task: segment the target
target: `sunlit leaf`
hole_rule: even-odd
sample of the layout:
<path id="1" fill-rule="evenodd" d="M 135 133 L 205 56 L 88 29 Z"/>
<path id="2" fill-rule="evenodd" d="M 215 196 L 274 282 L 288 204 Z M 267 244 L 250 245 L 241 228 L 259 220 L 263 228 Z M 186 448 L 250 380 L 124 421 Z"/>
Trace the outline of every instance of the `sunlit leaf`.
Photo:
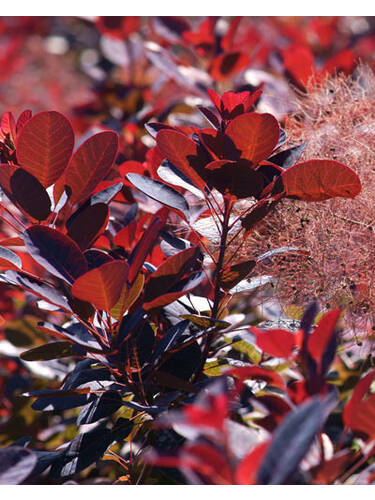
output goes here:
<path id="1" fill-rule="evenodd" d="M 69 120 L 59 112 L 53 111 L 45 111 L 37 114 L 27 121 L 20 133 L 17 142 L 17 157 L 19 162 L 23 169 L 34 175 L 45 188 L 52 185 L 63 173 L 67 166 L 73 150 L 74 142 L 74 135 L 72 127 Z"/>
<path id="2" fill-rule="evenodd" d="M 306 201 L 321 201 L 335 197 L 354 198 L 361 192 L 361 183 L 356 173 L 351 169 L 345 165 L 333 160 L 323 160 L 312 160 L 294 165 L 285 171 L 281 177 L 286 196 L 295 198 Z"/>
<path id="3" fill-rule="evenodd" d="M 110 311 L 112 307 L 116 304 L 120 297 L 121 292 L 128 276 L 129 270 L 128 264 L 122 261 L 118 261 L 114 260 L 91 270 L 84 274 L 74 282 L 72 289 L 73 295 L 80 299 L 91 303 L 97 308 L 101 310 Z"/>

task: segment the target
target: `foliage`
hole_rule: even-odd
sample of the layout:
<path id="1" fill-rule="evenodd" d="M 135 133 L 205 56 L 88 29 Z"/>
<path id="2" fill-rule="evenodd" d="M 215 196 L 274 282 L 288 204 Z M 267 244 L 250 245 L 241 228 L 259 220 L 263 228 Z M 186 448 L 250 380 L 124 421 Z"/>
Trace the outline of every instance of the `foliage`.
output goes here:
<path id="1" fill-rule="evenodd" d="M 360 360 L 350 363 L 345 356 L 340 308 L 319 313 L 316 301 L 306 301 L 302 318 L 294 326 L 281 318 L 274 301 L 265 301 L 277 321 L 268 326 L 256 305 L 258 293 L 270 294 L 277 275 L 259 274 L 259 269 L 274 259 L 304 254 L 306 250 L 290 242 L 241 257 L 262 228 L 286 202 L 295 205 L 358 197 L 362 183 L 354 169 L 334 159 L 301 158 L 305 144 L 290 145 L 277 109 L 262 110 L 265 84 L 239 84 L 251 63 L 250 50 L 259 40 L 251 19 L 198 19 L 130 17 L 64 21 L 100 39 L 104 58 L 103 83 L 95 89 L 93 100 L 74 109 L 73 117 L 56 110 L 2 114 L 0 125 L 0 220 L 0 258 L 2 343 L 15 349 L 12 355 L 0 359 L 2 400 L 0 430 L 1 452 L 0 482 L 30 484 L 90 483 L 159 484 L 329 484 L 355 480 L 371 483 L 375 432 L 372 420 L 374 371 Z M 322 36 L 319 43 L 326 48 L 327 60 L 322 70 L 315 67 L 313 48 L 297 37 L 286 23 L 266 18 L 261 24 L 290 39 L 290 48 L 278 53 L 284 63 L 279 77 L 288 88 L 290 77 L 307 95 L 314 82 L 339 69 L 351 72 L 356 66 L 355 47 L 334 53 L 329 36 Z M 308 23 L 313 32 L 335 32 L 337 19 Z M 254 59 L 266 70 L 276 46 L 271 45 Z M 128 68 L 131 80 L 118 84 L 115 69 Z M 24 38 L 40 28 L 26 24 Z"/>

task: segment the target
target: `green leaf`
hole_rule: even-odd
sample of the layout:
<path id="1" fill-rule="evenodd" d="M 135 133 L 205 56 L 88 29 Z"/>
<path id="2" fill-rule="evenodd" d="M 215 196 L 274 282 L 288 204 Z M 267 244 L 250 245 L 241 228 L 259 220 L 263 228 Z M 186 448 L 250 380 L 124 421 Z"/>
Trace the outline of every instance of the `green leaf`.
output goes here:
<path id="1" fill-rule="evenodd" d="M 237 351 L 242 353 L 246 355 L 253 364 L 259 364 L 259 363 L 261 359 L 261 355 L 260 351 L 257 350 L 256 347 L 243 340 L 235 342 L 234 341 L 231 345 L 231 347 Z"/>
<path id="2" fill-rule="evenodd" d="M 214 327 L 218 329 L 223 329 L 228 328 L 231 324 L 225 321 L 219 320 L 214 318 L 192 314 L 180 315 L 180 319 L 186 319 L 190 321 L 197 326 L 203 329 L 211 328 Z"/>

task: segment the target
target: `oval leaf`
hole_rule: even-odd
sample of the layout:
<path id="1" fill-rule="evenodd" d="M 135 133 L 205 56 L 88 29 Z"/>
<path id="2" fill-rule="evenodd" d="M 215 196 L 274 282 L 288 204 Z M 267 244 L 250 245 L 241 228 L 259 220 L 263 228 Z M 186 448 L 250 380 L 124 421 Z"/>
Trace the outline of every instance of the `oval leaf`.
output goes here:
<path id="1" fill-rule="evenodd" d="M 24 127 L 27 122 L 31 119 L 32 115 L 32 111 L 28 109 L 25 109 L 20 115 L 17 120 L 16 127 L 17 134 L 19 134 Z"/>
<path id="2" fill-rule="evenodd" d="M 78 211 L 78 213 L 74 214 L 71 220 L 67 222 L 68 232 L 68 236 L 74 240 L 82 250 L 88 248 L 105 229 L 107 225 L 109 214 L 109 209 L 107 205 L 103 203 L 98 203 L 93 205 L 89 205 Z"/>
<path id="3" fill-rule="evenodd" d="M 297 164 L 285 171 L 281 176 L 286 196 L 295 198 L 306 201 L 321 201 L 336 197 L 353 198 L 359 194 L 361 190 L 361 183 L 359 178 L 355 172 L 345 165 L 333 160 L 318 159 Z"/>
<path id="4" fill-rule="evenodd" d="M 118 261 L 113 261 L 105 264 L 88 272 L 76 280 L 73 285 L 72 290 L 73 295 L 82 300 L 92 303 L 98 309 L 108 311 L 116 304 L 119 299 L 125 282 L 128 276 L 129 268 L 126 262 Z"/>
<path id="5" fill-rule="evenodd" d="M 47 187 L 53 184 L 62 174 L 67 166 L 73 150 L 74 144 L 74 133 L 70 122 L 65 116 L 58 112 L 54 111 L 45 111 L 37 114 L 26 123 L 22 129 L 17 142 L 17 159 L 21 166 L 27 171 L 36 177 L 43 186 Z"/>
<path id="6" fill-rule="evenodd" d="M 65 357 L 74 356 L 78 354 L 74 349 L 72 344 L 68 342 L 52 342 L 34 348 L 24 352 L 20 356 L 22 360 L 29 361 L 41 361 L 57 359 Z"/>
<path id="7" fill-rule="evenodd" d="M 132 173 L 125 175 L 131 183 L 138 189 L 151 198 L 171 208 L 173 208 L 184 215 L 184 217 L 188 220 L 190 216 L 189 211 L 189 205 L 183 196 L 175 190 L 169 186 L 153 179 Z"/>
<path id="8" fill-rule="evenodd" d="M 93 248 L 94 249 L 89 249 L 84 251 L 84 255 L 87 261 L 88 265 L 88 270 L 90 270 L 99 267 L 104 264 L 108 262 L 110 262 L 114 260 L 110 255 L 101 250 L 100 250 Z"/>
<path id="9" fill-rule="evenodd" d="M 52 274 L 70 283 L 86 272 L 88 268 L 86 259 L 78 246 L 72 239 L 65 235 L 54 229 L 39 225 L 34 225 L 24 232 L 24 239 L 26 247 L 31 256 L 43 267 Z"/>
<path id="10" fill-rule="evenodd" d="M 198 174 L 193 165 L 193 159 L 198 157 L 197 146 L 194 141 L 182 133 L 174 130 L 162 130 L 157 133 L 156 138 L 157 144 L 163 155 L 186 176 L 198 187 L 202 190 L 204 189 L 206 183 Z"/>
<path id="11" fill-rule="evenodd" d="M 2 116 L 1 118 L 0 127 L 2 133 L 6 135 L 9 135 L 11 141 L 14 142 L 16 135 L 16 123 L 13 114 L 10 112 L 5 112 Z"/>
<path id="12" fill-rule="evenodd" d="M 72 193 L 69 201 L 72 205 L 78 202 L 86 200 L 99 183 L 109 172 L 117 154 L 118 148 L 118 135 L 114 132 L 110 131 L 106 131 L 94 135 L 85 141 L 74 154 L 69 164 L 65 174 L 64 183 L 71 189 Z"/>
<path id="13" fill-rule="evenodd" d="M 47 219 L 51 212 L 51 201 L 46 190 L 34 175 L 19 167 L 10 179 L 10 187 L 15 200 L 20 207 L 29 215 L 34 219 L 41 221 Z"/>
<path id="14" fill-rule="evenodd" d="M 230 122 L 226 130 L 226 134 L 232 141 L 237 149 L 241 150 L 241 158 L 249 160 L 256 166 L 260 161 L 267 159 L 277 145 L 279 140 L 280 132 L 279 126 L 276 118 L 270 114 L 247 113 L 239 116 Z"/>

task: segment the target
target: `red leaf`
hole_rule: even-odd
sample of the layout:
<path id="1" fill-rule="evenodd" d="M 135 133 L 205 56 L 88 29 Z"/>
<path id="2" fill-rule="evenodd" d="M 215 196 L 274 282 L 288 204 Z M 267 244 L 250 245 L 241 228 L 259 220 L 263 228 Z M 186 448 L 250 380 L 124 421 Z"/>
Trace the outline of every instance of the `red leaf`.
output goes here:
<path id="1" fill-rule="evenodd" d="M 223 393 L 214 396 L 212 395 L 208 397 L 207 404 L 203 405 L 193 404 L 187 405 L 184 411 L 184 415 L 187 419 L 187 424 L 197 428 L 201 426 L 206 427 L 213 428 L 221 432 L 224 430 L 225 420 L 228 416 L 228 398 L 227 394 L 221 394 Z"/>
<path id="2" fill-rule="evenodd" d="M 197 52 L 201 55 L 204 55 L 215 43 L 215 38 L 214 31 L 217 20 L 215 17 L 210 16 L 201 23 L 196 31 L 191 30 L 189 31 L 184 31 L 183 34 L 184 39 L 191 43 L 197 48 Z"/>
<path id="3" fill-rule="evenodd" d="M 129 282 L 132 283 L 143 265 L 146 257 L 151 251 L 157 239 L 159 232 L 163 227 L 165 223 L 168 211 L 168 210 L 164 208 L 157 212 L 147 228 L 143 233 L 143 234 L 132 254 L 129 260 L 130 267 L 129 278 Z"/>
<path id="4" fill-rule="evenodd" d="M 12 251 L 6 248 L 0 247 L 0 268 L 3 269 L 8 270 L 12 269 L 17 271 L 21 269 L 22 265 L 22 263 L 20 257 Z"/>
<path id="5" fill-rule="evenodd" d="M 125 41 L 129 36 L 132 33 L 139 30 L 141 19 L 139 16 L 101 16 L 98 18 L 97 25 L 99 31 L 106 35 Z"/>
<path id="6" fill-rule="evenodd" d="M 192 164 L 192 160 L 198 157 L 197 146 L 191 139 L 182 133 L 174 130 L 160 130 L 156 137 L 157 144 L 163 155 L 198 187 L 203 190 L 206 184 L 197 172 Z"/>
<path id="7" fill-rule="evenodd" d="M 78 202 L 84 202 L 92 193 L 92 192 L 99 183 L 109 172 L 117 154 L 118 148 L 118 136 L 115 132 L 109 131 L 104 131 L 93 136 L 86 140 L 78 149 L 74 154 L 66 170 L 64 184 L 69 186 L 72 190 L 72 194 L 69 200 L 70 204 L 73 205 Z"/>
<path id="8" fill-rule="evenodd" d="M 343 412 L 343 421 L 345 426 L 355 431 L 359 431 L 368 434 L 375 435 L 375 395 L 369 396 L 365 401 L 364 398 L 375 378 L 375 370 L 372 370 L 357 383 L 350 399 L 346 405 Z"/>
<path id="9" fill-rule="evenodd" d="M 241 158 L 249 160 L 255 166 L 261 161 L 267 159 L 275 148 L 279 139 L 280 131 L 278 123 L 275 117 L 270 114 L 246 113 L 237 117 L 230 122 L 226 130 L 226 134 L 232 141 L 237 149 L 241 151 Z"/>
<path id="10" fill-rule="evenodd" d="M 296 336 L 291 332 L 280 329 L 262 331 L 255 327 L 251 327 L 250 330 L 256 337 L 256 343 L 261 350 L 272 356 L 283 358 L 287 359 L 292 356 L 296 343 Z"/>
<path id="11" fill-rule="evenodd" d="M 228 29 L 226 33 L 223 37 L 221 41 L 221 45 L 222 47 L 225 51 L 229 50 L 232 46 L 233 42 L 233 40 L 237 31 L 240 21 L 241 23 L 242 16 L 235 16 L 231 21 L 229 25 Z"/>
<path id="12" fill-rule="evenodd" d="M 294 82 L 302 88 L 306 87 L 310 79 L 316 77 L 316 73 L 314 57 L 311 51 L 308 47 L 300 46 L 291 46 L 283 51 L 283 59 L 284 67 L 288 74 L 293 78 Z"/>
<path id="13" fill-rule="evenodd" d="M 0 241 L 0 245 L 3 246 L 24 246 L 24 242 L 22 238 L 16 237 L 12 237 L 14 238 L 9 238 L 1 239 Z"/>
<path id="14" fill-rule="evenodd" d="M 63 115 L 55 111 L 39 112 L 27 122 L 22 129 L 18 137 L 17 144 L 17 157 L 18 161 L 22 167 L 36 177 L 43 186 L 47 187 L 53 184 L 62 174 L 67 166 L 73 150 L 74 144 L 74 134 L 70 121 Z"/>
<path id="15" fill-rule="evenodd" d="M 338 309 L 327 312 L 322 318 L 312 333 L 309 335 L 307 344 L 309 353 L 318 364 L 319 366 L 323 356 L 333 334 L 335 330 L 335 327 L 340 315 L 341 311 Z"/>
<path id="16" fill-rule="evenodd" d="M 314 467 L 311 471 L 313 476 L 313 484 L 328 485 L 332 485 L 337 478 L 342 475 L 343 471 L 345 471 L 350 463 L 352 462 L 355 457 L 355 450 L 345 449 L 336 453 L 330 460 L 324 461 L 318 466 Z"/>
<path id="17" fill-rule="evenodd" d="M 122 179 L 123 184 L 127 186 L 132 187 L 132 184 L 126 179 L 126 175 L 129 173 L 135 173 L 143 176 L 147 175 L 147 168 L 141 162 L 130 160 L 131 161 L 126 161 L 120 165 L 119 170 L 120 175 Z"/>
<path id="18" fill-rule="evenodd" d="M 355 55 L 353 51 L 349 49 L 346 49 L 339 52 L 329 59 L 327 60 L 322 69 L 321 74 L 323 76 L 335 73 L 342 72 L 348 75 L 352 72 L 355 66 Z"/>
<path id="19" fill-rule="evenodd" d="M 234 119 L 238 115 L 250 112 L 256 101 L 263 92 L 259 89 L 252 93 L 250 91 L 236 92 L 228 91 L 223 93 L 221 97 L 213 90 L 209 89 L 208 93 L 211 100 L 224 120 Z"/>
<path id="20" fill-rule="evenodd" d="M 209 96 L 210 99 L 219 112 L 221 112 L 221 99 L 217 92 L 212 89 L 208 89 L 207 92 Z"/>
<path id="21" fill-rule="evenodd" d="M 32 115 L 32 114 L 31 110 L 27 109 L 20 114 L 20 115 L 17 120 L 16 128 L 17 134 L 19 134 L 27 122 L 31 119 Z"/>
<path id="22" fill-rule="evenodd" d="M 133 220 L 131 223 L 124 227 L 117 233 L 113 239 L 113 245 L 122 247 L 128 252 L 130 252 L 137 240 L 135 236 L 137 227 L 137 221 Z"/>
<path id="23" fill-rule="evenodd" d="M 194 443 L 185 445 L 182 452 L 182 456 L 186 457 L 192 456 L 197 458 L 197 464 L 195 468 L 196 472 L 202 474 L 211 484 L 222 485 L 229 485 L 233 484 L 232 473 L 230 466 L 225 456 L 217 449 L 205 443 Z"/>
<path id="24" fill-rule="evenodd" d="M 173 255 L 163 262 L 154 273 L 150 276 L 145 289 L 145 295 L 144 299 L 145 303 L 150 302 L 159 297 L 167 293 L 182 277 L 188 271 L 192 268 L 192 266 L 196 261 L 200 253 L 199 247 L 194 246 L 183 250 Z"/>
<path id="25" fill-rule="evenodd" d="M 281 176 L 286 196 L 293 197 L 306 201 L 321 201 L 335 197 L 353 198 L 359 194 L 361 190 L 361 183 L 359 178 L 355 172 L 345 165 L 333 160 L 318 159 L 296 164 L 286 170 Z"/>
<path id="26" fill-rule="evenodd" d="M 359 404 L 356 409 L 355 416 L 351 422 L 350 428 L 353 432 L 361 434 L 367 436 L 367 440 L 373 440 L 375 437 L 375 395 L 372 394 Z"/>
<path id="27" fill-rule="evenodd" d="M 10 112 L 5 112 L 2 116 L 1 120 L 0 127 L 1 132 L 5 135 L 9 135 L 10 138 L 14 145 L 15 141 L 16 135 L 16 123 L 13 114 Z"/>
<path id="28" fill-rule="evenodd" d="M 285 384 L 282 378 L 277 373 L 267 369 L 262 368 L 258 366 L 247 366 L 243 367 L 233 368 L 225 372 L 226 375 L 231 375 L 237 377 L 241 381 L 248 379 L 259 379 L 264 381 L 273 386 L 285 389 Z"/>
<path id="29" fill-rule="evenodd" d="M 236 484 L 243 485 L 252 485 L 256 484 L 257 476 L 258 469 L 262 461 L 266 451 L 270 442 L 268 439 L 267 441 L 262 443 L 258 445 L 248 454 L 244 457 L 238 465 L 235 472 L 235 478 Z"/>
<path id="30" fill-rule="evenodd" d="M 210 67 L 209 71 L 213 79 L 218 81 L 222 81 L 226 80 L 232 76 L 233 74 L 237 73 L 246 68 L 250 65 L 250 57 L 246 53 L 237 51 L 232 51 L 221 54 L 214 59 Z"/>
<path id="31" fill-rule="evenodd" d="M 120 297 L 123 286 L 128 276 L 129 270 L 128 264 L 122 261 L 111 261 L 84 274 L 75 281 L 72 287 L 72 292 L 75 297 L 93 304 L 98 309 L 108 311 L 116 304 Z"/>

